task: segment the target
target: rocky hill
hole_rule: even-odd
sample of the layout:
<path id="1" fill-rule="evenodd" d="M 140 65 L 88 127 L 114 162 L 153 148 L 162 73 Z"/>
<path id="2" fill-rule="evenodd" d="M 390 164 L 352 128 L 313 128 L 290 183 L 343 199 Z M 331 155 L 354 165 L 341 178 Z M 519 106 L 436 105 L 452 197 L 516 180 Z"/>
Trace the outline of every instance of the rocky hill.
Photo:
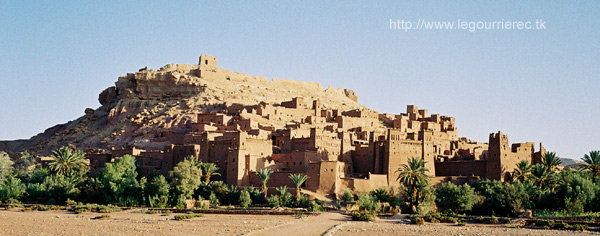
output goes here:
<path id="1" fill-rule="evenodd" d="M 330 86 L 324 90 L 321 84 L 313 82 L 304 82 L 285 79 L 271 79 L 244 74 L 217 67 L 216 58 L 209 56 L 201 56 L 198 65 L 169 64 L 157 70 L 144 68 L 134 73 L 119 77 L 115 85 L 104 90 L 99 96 L 100 107 L 96 109 L 87 108 L 83 116 L 67 123 L 54 126 L 28 140 L 0 141 L 0 150 L 11 152 L 26 150 L 37 155 L 47 155 L 60 146 L 71 144 L 80 149 L 102 151 L 101 149 L 135 147 L 150 150 L 154 149 L 159 150 L 170 142 L 157 139 L 159 132 L 183 133 L 189 131 L 189 124 L 195 120 L 195 114 L 210 112 L 223 112 L 235 115 L 244 115 L 245 109 L 262 104 L 278 104 L 296 97 L 303 97 L 306 101 L 319 100 L 323 107 L 342 110 L 359 109 L 367 109 L 357 102 L 357 96 L 352 90 L 336 89 Z M 291 116 L 288 120 L 261 120 L 266 126 L 283 127 L 289 122 L 300 118 Z"/>

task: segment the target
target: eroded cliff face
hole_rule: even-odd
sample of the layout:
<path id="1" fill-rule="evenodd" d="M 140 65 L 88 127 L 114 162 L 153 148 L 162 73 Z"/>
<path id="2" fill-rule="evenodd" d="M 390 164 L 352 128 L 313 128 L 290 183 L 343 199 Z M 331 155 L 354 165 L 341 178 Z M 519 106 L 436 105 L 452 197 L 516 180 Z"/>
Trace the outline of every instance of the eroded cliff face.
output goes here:
<path id="1" fill-rule="evenodd" d="M 357 96 L 352 90 L 336 89 L 331 86 L 324 90 L 320 83 L 304 82 L 285 79 L 274 79 L 270 81 L 263 77 L 257 77 L 216 67 L 216 59 L 213 65 L 203 65 L 201 57 L 201 63 L 197 65 L 169 64 L 157 70 L 144 68 L 137 72 L 120 76 L 114 86 L 106 89 L 99 94 L 100 107 L 96 109 L 86 109 L 85 115 L 67 123 L 55 126 L 28 140 L 4 141 L 0 142 L 0 150 L 15 152 L 25 150 L 40 155 L 49 155 L 52 150 L 64 145 L 73 144 L 80 149 L 101 151 L 108 148 L 136 147 L 146 149 L 161 149 L 170 142 L 159 137 L 161 132 L 179 133 L 188 132 L 196 114 L 203 112 L 245 112 L 244 109 L 233 109 L 232 107 L 256 106 L 258 104 L 274 104 L 290 100 L 295 97 L 303 97 L 306 101 L 319 100 L 325 108 L 347 110 L 365 107 L 357 103 Z M 283 126 L 288 120 L 270 121 L 272 126 Z M 289 121 L 304 119 L 303 117 L 290 117 Z"/>

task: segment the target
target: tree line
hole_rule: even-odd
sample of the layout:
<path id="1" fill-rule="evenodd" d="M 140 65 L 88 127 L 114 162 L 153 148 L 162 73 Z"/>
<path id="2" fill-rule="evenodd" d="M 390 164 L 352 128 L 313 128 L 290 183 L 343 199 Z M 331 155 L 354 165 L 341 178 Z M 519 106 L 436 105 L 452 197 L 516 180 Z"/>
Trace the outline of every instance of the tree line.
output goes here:
<path id="1" fill-rule="evenodd" d="M 105 165 L 97 174 L 91 173 L 83 152 L 67 147 L 62 147 L 52 152 L 53 161 L 49 162 L 47 168 L 41 167 L 29 153 L 21 153 L 21 157 L 14 161 L 4 152 L 0 152 L 0 203 L 19 203 L 64 204 L 69 200 L 89 203 L 110 204 L 125 206 L 146 206 L 159 208 L 172 207 L 184 208 L 186 200 L 206 201 L 210 202 L 210 206 L 227 205 L 238 205 L 244 207 L 255 205 L 265 206 L 302 207 L 317 210 L 323 209 L 317 201 L 309 201 L 306 196 L 300 193 L 300 187 L 309 176 L 302 174 L 293 174 L 288 176 L 296 186 L 296 194 L 294 198 L 286 186 L 275 189 L 278 193 L 268 196 L 266 185 L 273 171 L 268 169 L 260 170 L 256 173 L 263 183 L 262 190 L 251 186 L 241 188 L 225 184 L 224 182 L 211 180 L 212 176 L 219 175 L 217 165 L 196 160 L 193 156 L 187 157 L 176 165 L 167 177 L 156 173 L 151 173 L 147 176 L 138 176 L 136 158 L 130 155 L 124 155 Z"/>

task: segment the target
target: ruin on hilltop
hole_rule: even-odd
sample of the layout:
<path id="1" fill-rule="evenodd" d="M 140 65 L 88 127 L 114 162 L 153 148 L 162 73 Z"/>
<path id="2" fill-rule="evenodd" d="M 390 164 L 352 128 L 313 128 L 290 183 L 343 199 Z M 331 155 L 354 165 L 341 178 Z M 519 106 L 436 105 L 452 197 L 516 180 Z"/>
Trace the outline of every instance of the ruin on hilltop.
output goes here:
<path id="1" fill-rule="evenodd" d="M 423 158 L 435 184 L 445 181 L 462 183 L 482 178 L 506 180 L 519 161 L 524 159 L 536 164 L 544 150 L 542 146 L 535 152 L 535 143 L 518 143 L 511 146 L 506 135 L 499 132 L 490 134 L 487 144 L 459 137 L 454 117 L 434 114 L 409 104 L 404 114 L 382 114 L 360 105 L 355 91 L 330 87 L 324 90 L 320 83 L 258 77 L 219 68 L 215 57 L 202 55 L 197 65 L 169 64 L 157 70 L 143 68 L 136 72 L 120 76 L 114 86 L 100 92 L 99 101 L 102 106 L 97 109 L 86 109 L 85 115 L 66 124 L 55 126 L 29 140 L 1 142 L 0 148 L 12 151 L 27 150 L 40 155 L 46 155 L 60 146 L 70 144 L 86 151 L 93 171 L 99 170 L 107 163 L 126 154 L 134 155 L 140 164 L 139 173 L 146 176 L 152 172 L 167 174 L 179 162 L 189 155 L 200 161 L 215 163 L 221 175 L 214 178 L 236 186 L 262 185 L 255 172 L 261 169 L 275 170 L 268 187 L 286 186 L 295 187 L 287 175 L 301 173 L 309 176 L 304 188 L 321 194 L 339 194 L 346 189 L 365 192 L 380 187 L 398 187 L 396 171 L 412 157 Z"/>

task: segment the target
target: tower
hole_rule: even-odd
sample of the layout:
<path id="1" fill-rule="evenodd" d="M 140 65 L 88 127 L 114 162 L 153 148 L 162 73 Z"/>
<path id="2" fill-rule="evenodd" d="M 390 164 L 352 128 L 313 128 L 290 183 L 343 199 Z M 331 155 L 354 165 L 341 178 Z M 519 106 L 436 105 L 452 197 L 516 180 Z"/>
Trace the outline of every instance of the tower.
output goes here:
<path id="1" fill-rule="evenodd" d="M 502 160 L 508 158 L 508 154 L 510 150 L 508 146 L 508 140 L 507 136 L 498 131 L 498 133 L 494 133 L 490 134 L 486 168 L 486 177 L 489 179 L 502 180 L 503 178 L 502 174 L 503 172 Z"/>
<path id="2" fill-rule="evenodd" d="M 216 57 L 207 55 L 201 55 L 199 59 L 199 64 L 201 67 L 202 68 L 216 68 L 217 66 L 217 61 Z"/>

